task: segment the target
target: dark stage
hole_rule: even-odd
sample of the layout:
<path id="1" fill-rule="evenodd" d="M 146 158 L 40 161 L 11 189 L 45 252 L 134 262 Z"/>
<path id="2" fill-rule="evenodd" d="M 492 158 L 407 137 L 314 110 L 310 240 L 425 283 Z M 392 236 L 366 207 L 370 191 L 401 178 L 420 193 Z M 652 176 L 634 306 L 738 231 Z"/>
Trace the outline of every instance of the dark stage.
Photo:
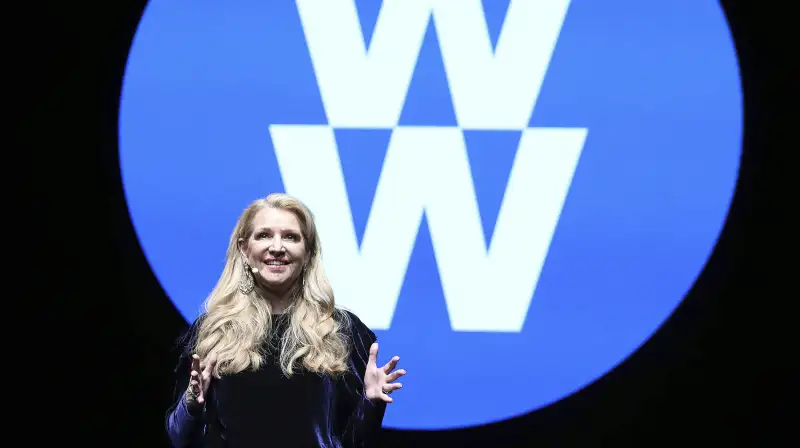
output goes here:
<path id="1" fill-rule="evenodd" d="M 787 266 L 794 255 L 778 216 L 773 184 L 783 160 L 782 150 L 797 144 L 777 136 L 779 108 L 790 94 L 777 87 L 776 59 L 791 56 L 776 36 L 787 29 L 772 21 L 783 13 L 752 1 L 721 1 L 734 42 L 743 98 L 742 146 L 733 198 L 718 239 L 683 300 L 631 356 L 573 393 L 526 413 L 502 421 L 461 429 L 383 430 L 381 447 L 461 446 L 544 446 L 569 447 L 644 446 L 787 446 L 784 421 L 790 414 L 775 402 L 792 401 L 782 386 L 788 352 L 777 347 L 788 340 L 776 318 L 783 316 L 794 289 L 782 289 L 780 266 Z M 119 137 L 122 88 L 129 52 L 147 1 L 110 1 L 93 5 L 61 4 L 56 34 L 47 45 L 57 49 L 57 97 L 54 127 L 38 130 L 33 137 L 47 139 L 46 189 L 35 201 L 47 214 L 41 234 L 46 258 L 58 275 L 35 280 L 29 295 L 59 297 L 50 319 L 65 327 L 46 336 L 59 352 L 56 359 L 40 353 L 45 365 L 37 387 L 59 378 L 63 369 L 77 377 L 35 421 L 53 419 L 81 435 L 37 427 L 28 433 L 28 446 L 69 444 L 106 446 L 169 447 L 164 416 L 172 401 L 176 341 L 189 324 L 168 294 L 147 259 L 133 222 L 121 171 Z M 529 361 L 516 355 L 481 363 L 480 357 L 452 359 L 453 376 L 462 370 L 501 369 L 516 378 L 528 374 Z M 495 384 L 493 396 L 503 404 L 526 389 Z M 442 394 L 429 399 L 448 402 L 450 394 L 469 398 L 470 389 L 441 384 Z M 415 410 L 391 418 L 412 422 Z M 39 313 L 39 299 L 29 299 L 30 312 Z M 448 344 L 442 344 L 440 356 L 448 359 Z M 25 331 L 40 332 L 40 326 L 29 323 Z M 171 237 L 166 231 L 159 236 L 167 246 Z M 40 441 L 51 436 L 59 438 L 56 444 Z M 162 182 L 160 174 L 153 174 L 153 185 Z M 252 167 L 253 161 L 242 160 L 241 168 Z M 198 251 L 187 251 L 187 265 Z M 541 101 L 548 102 L 546 81 Z M 409 390 L 415 372 L 409 367 Z M 187 222 L 206 218 L 186 215 Z M 224 258 L 224 241 L 216 249 Z M 406 390 L 395 395 L 400 403 Z"/>

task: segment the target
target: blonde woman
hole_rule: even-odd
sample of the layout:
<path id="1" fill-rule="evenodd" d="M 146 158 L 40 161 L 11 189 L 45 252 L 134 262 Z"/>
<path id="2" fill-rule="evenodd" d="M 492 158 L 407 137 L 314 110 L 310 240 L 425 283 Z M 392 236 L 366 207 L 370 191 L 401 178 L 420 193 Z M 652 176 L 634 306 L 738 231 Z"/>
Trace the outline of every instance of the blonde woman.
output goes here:
<path id="1" fill-rule="evenodd" d="M 283 194 L 273 194 L 254 202 L 243 212 L 232 234 L 227 253 L 227 261 L 219 281 L 203 305 L 203 311 L 182 340 L 182 353 L 176 371 L 176 396 L 167 416 L 167 431 L 174 447 L 335 447 L 370 446 L 375 443 L 391 393 L 403 386 L 395 381 L 407 372 L 395 369 L 399 357 L 395 357 L 382 367 L 376 365 L 378 349 L 375 334 L 352 313 L 335 307 L 334 296 L 321 263 L 321 247 L 311 211 L 298 200 Z"/>

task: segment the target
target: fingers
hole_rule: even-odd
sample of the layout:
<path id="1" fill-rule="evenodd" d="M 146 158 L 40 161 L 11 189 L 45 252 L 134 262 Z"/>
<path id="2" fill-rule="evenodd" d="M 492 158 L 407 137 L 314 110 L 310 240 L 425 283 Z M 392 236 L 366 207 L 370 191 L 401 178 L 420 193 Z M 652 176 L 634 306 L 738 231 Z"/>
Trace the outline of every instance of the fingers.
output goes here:
<path id="1" fill-rule="evenodd" d="M 387 374 L 392 371 L 396 367 L 397 363 L 400 360 L 399 356 L 395 356 L 388 362 L 382 368 L 385 374 Z"/>
<path id="2" fill-rule="evenodd" d="M 190 375 L 190 386 L 194 394 L 197 398 L 197 403 L 203 403 L 204 399 L 203 394 L 202 379 L 199 373 L 195 370 L 193 370 Z"/>
<path id="3" fill-rule="evenodd" d="M 205 394 L 207 391 L 211 382 L 214 369 L 217 362 L 217 357 L 216 353 L 211 353 L 201 362 L 199 355 L 195 354 L 193 355 L 191 376 L 190 379 L 190 384 L 197 398 L 198 403 L 202 404 L 205 400 Z"/>
<path id="4" fill-rule="evenodd" d="M 394 391 L 399 389 L 402 388 L 402 383 L 392 383 L 390 384 L 385 384 L 382 388 L 382 392 L 387 395 Z"/>
<path id="5" fill-rule="evenodd" d="M 381 387 L 381 398 L 384 402 L 389 403 L 393 403 L 393 398 L 390 397 L 390 394 L 397 390 L 401 389 L 403 387 L 402 383 L 394 383 L 398 378 L 406 374 L 406 370 L 402 369 L 392 372 L 391 374 L 387 375 L 385 379 L 386 383 Z M 390 364 L 394 365 L 400 357 L 396 357 L 389 363 L 387 363 L 387 368 Z"/>
<path id="6" fill-rule="evenodd" d="M 369 353 L 368 365 L 375 365 L 377 362 L 378 347 L 378 343 L 376 342 L 372 344 L 370 348 Z"/>
<path id="7" fill-rule="evenodd" d="M 201 404 L 205 401 L 204 396 L 208 383 L 209 383 L 210 373 L 216 360 L 215 357 L 209 357 L 206 361 L 201 362 L 199 355 L 195 354 L 192 357 L 192 366 L 190 374 L 190 386 L 197 397 L 197 402 Z"/>
<path id="8" fill-rule="evenodd" d="M 200 359 L 197 354 L 193 354 L 190 372 L 190 385 L 193 391 L 196 395 L 200 394 L 202 390 L 199 373 L 201 370 L 200 363 Z"/>
<path id="9" fill-rule="evenodd" d="M 384 402 L 389 403 L 393 403 L 393 399 L 389 396 L 385 394 L 381 394 L 381 397 L 380 397 Z"/>
<path id="10" fill-rule="evenodd" d="M 202 378 L 204 382 L 209 382 L 210 378 L 216 363 L 216 354 L 212 353 L 206 359 L 204 363 L 205 365 L 203 371 Z"/>
<path id="11" fill-rule="evenodd" d="M 193 354 L 192 359 L 190 371 L 200 371 L 201 369 L 199 356 L 197 354 Z"/>
<path id="12" fill-rule="evenodd" d="M 399 378 L 400 377 L 406 374 L 406 372 L 403 368 L 399 370 L 395 371 L 390 374 L 386 376 L 386 382 L 389 383 L 393 382 Z"/>

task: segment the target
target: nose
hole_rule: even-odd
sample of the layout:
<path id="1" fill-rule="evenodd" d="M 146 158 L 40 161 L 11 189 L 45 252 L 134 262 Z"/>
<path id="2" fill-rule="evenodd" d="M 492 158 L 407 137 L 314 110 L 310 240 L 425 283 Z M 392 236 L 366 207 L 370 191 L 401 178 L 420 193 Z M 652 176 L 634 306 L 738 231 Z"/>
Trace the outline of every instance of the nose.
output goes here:
<path id="1" fill-rule="evenodd" d="M 272 254 L 282 254 L 285 250 L 282 244 L 281 238 L 276 236 L 277 237 L 273 237 L 270 247 L 268 249 L 271 255 Z"/>

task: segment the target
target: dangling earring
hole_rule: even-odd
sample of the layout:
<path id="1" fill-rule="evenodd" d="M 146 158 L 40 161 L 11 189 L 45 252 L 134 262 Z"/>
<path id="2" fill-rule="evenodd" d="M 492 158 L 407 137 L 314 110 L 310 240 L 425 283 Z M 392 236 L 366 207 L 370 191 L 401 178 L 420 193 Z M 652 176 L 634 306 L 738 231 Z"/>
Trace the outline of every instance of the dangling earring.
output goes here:
<path id="1" fill-rule="evenodd" d="M 300 292 L 302 295 L 302 293 L 305 289 L 306 285 L 306 270 L 307 272 L 306 266 L 304 266 L 301 272 Z"/>
<path id="2" fill-rule="evenodd" d="M 243 270 L 239 285 L 239 290 L 244 294 L 249 294 L 254 288 L 254 279 L 249 265 L 247 262 L 243 262 Z"/>

